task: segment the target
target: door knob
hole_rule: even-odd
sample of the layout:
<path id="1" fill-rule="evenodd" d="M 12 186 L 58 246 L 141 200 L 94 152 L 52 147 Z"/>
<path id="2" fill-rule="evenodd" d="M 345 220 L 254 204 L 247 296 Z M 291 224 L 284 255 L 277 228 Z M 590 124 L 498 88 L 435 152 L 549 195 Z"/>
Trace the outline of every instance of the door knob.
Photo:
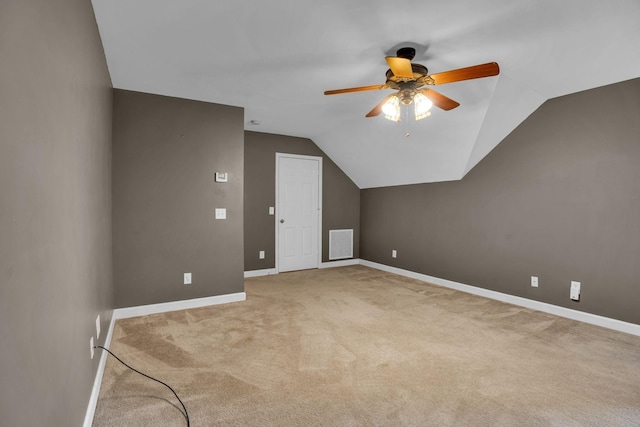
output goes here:
<path id="1" fill-rule="evenodd" d="M 280 223 L 284 223 L 285 222 L 283 218 L 282 220 L 281 218 Z"/>

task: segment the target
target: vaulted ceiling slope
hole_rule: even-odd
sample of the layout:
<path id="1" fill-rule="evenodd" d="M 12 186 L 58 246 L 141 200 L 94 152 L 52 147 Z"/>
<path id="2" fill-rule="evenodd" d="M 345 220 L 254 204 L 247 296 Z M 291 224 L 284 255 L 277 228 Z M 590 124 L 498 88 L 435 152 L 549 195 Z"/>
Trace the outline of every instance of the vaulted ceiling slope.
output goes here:
<path id="1" fill-rule="evenodd" d="M 640 77 L 640 0 L 517 0 L 453 0 L 446 2 L 426 0 L 385 1 L 379 0 L 273 0 L 269 1 L 153 0 L 92 0 L 113 84 L 118 88 L 244 107 L 246 130 L 310 138 L 329 155 L 360 188 L 455 180 L 462 177 L 547 99 L 634 78 Z M 386 57 L 405 45 L 417 49 L 414 61 L 424 65 L 433 73 L 494 61 L 500 63 L 500 76 L 437 86 L 439 92 L 462 103 L 457 109 L 448 112 L 434 108 L 432 115 L 421 121 L 390 122 L 381 116 L 365 119 L 365 114 L 390 92 L 386 90 L 324 96 L 324 90 L 385 83 Z"/>

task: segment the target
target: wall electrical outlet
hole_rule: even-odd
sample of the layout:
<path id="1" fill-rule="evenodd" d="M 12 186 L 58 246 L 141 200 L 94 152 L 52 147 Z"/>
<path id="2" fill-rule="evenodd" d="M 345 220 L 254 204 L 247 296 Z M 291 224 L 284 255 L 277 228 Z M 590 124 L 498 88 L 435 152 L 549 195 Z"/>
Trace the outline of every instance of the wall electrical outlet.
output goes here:
<path id="1" fill-rule="evenodd" d="M 90 354 L 92 360 L 94 357 L 94 340 L 92 336 L 90 339 Z"/>
<path id="2" fill-rule="evenodd" d="M 273 207 L 269 207 L 269 215 L 274 215 L 275 211 L 275 208 Z"/>
<path id="3" fill-rule="evenodd" d="M 184 283 L 185 285 L 189 285 L 192 284 L 192 274 L 190 273 L 184 273 Z"/>
<path id="4" fill-rule="evenodd" d="M 392 258 L 397 258 L 397 250 L 393 249 L 395 250 L 392 250 Z"/>
<path id="5" fill-rule="evenodd" d="M 536 276 L 531 276 L 531 286 L 534 287 L 538 287 L 538 277 Z"/>
<path id="6" fill-rule="evenodd" d="M 259 251 L 259 259 L 265 259 L 265 252 L 266 251 L 263 250 Z"/>
<path id="7" fill-rule="evenodd" d="M 580 300 L 580 294 L 581 282 L 571 281 L 570 296 L 571 300 L 578 301 Z"/>

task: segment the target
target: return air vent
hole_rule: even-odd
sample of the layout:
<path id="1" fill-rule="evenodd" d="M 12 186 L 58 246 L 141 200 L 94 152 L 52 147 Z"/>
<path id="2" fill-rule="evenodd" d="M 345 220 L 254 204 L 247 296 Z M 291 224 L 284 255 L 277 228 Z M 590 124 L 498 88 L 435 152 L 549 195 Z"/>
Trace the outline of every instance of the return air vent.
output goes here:
<path id="1" fill-rule="evenodd" d="M 329 259 L 333 260 L 349 258 L 353 258 L 353 229 L 345 229 L 341 230 L 329 230 Z"/>

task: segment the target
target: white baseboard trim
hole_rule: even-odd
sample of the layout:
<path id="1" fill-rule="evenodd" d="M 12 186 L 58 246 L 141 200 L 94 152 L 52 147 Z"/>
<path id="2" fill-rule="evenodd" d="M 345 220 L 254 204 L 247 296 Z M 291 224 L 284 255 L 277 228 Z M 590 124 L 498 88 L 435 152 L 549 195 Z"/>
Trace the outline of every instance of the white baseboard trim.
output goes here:
<path id="1" fill-rule="evenodd" d="M 255 277 L 265 276 L 269 275 L 278 274 L 278 272 L 274 267 L 270 269 L 252 270 L 244 272 L 244 278 Z"/>
<path id="2" fill-rule="evenodd" d="M 209 306 L 213 305 L 244 301 L 246 300 L 246 292 L 240 292 L 238 293 L 228 294 L 194 299 L 177 301 L 139 306 L 115 309 L 114 316 L 116 319 L 120 319 L 140 316 L 180 310 Z"/>
<path id="3" fill-rule="evenodd" d="M 524 298 L 456 282 L 381 264 L 365 260 L 360 260 L 360 264 L 369 267 L 411 278 L 456 290 L 508 303 L 583 322 L 634 335 L 640 336 L 640 325 L 635 324 L 597 315 Z"/>
<path id="4" fill-rule="evenodd" d="M 339 260 L 337 261 L 321 262 L 318 268 L 320 269 L 327 268 L 340 267 L 344 266 L 357 265 L 361 262 L 356 258 L 355 259 Z M 244 278 L 257 277 L 278 274 L 280 273 L 274 268 L 269 269 L 244 271 Z"/>
<path id="5" fill-rule="evenodd" d="M 326 268 L 330 268 L 355 265 L 361 264 L 359 259 L 347 259 L 345 260 L 332 261 L 326 262 L 322 262 L 319 267 L 321 269 Z"/>
<path id="6" fill-rule="evenodd" d="M 93 386 L 88 406 L 83 424 L 83 427 L 90 427 L 92 426 L 102 381 L 108 355 L 107 352 L 101 349 L 96 349 L 96 352 L 101 353 L 100 359 Z M 112 313 L 112 316 L 103 346 L 106 348 L 110 348 L 111 340 L 115 323 L 115 317 Z"/>

